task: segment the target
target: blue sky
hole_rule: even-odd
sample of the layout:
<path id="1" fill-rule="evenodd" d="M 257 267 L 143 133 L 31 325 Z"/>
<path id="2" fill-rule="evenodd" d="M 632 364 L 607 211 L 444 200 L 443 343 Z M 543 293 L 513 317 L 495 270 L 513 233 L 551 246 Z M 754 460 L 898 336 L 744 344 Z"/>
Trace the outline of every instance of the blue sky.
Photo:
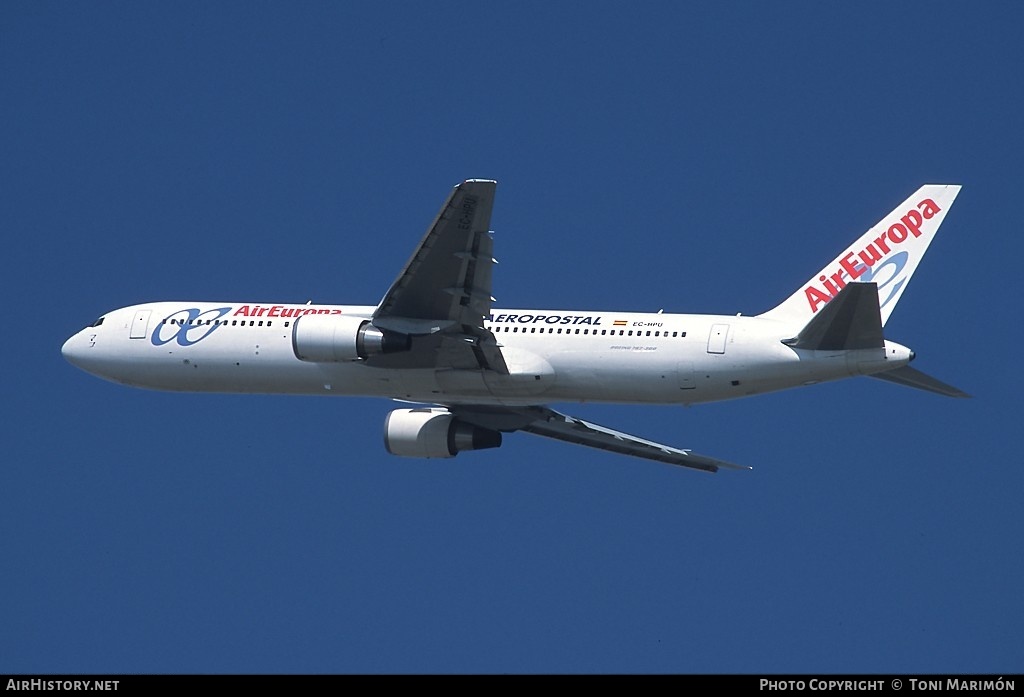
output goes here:
<path id="1" fill-rule="evenodd" d="M 0 672 L 267 673 L 1020 673 L 1024 667 L 1021 457 L 1010 436 L 1021 428 L 1019 222 L 1024 11 L 1018 3 L 477 3 L 130 3 L 6 2 L 0 5 L 0 214 L 6 326 L 0 483 Z M 886 328 L 887 336 L 916 350 L 918 367 L 975 395 L 958 401 L 865 378 L 698 408 L 557 405 L 598 423 L 755 467 L 710 475 L 515 434 L 501 448 L 437 462 L 392 458 L 381 445 L 388 400 L 169 394 L 119 387 L 78 371 L 60 357 L 61 342 L 108 309 L 157 299 L 374 304 L 397 274 L 453 184 L 472 177 L 497 179 L 495 292 L 499 306 L 755 314 L 773 306 L 924 182 L 965 186 Z"/>

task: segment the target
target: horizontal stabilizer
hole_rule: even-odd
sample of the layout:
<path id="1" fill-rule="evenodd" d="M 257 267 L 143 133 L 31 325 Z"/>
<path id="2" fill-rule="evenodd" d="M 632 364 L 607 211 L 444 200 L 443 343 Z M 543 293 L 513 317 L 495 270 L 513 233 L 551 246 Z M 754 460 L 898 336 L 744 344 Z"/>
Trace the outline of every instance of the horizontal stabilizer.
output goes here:
<path id="1" fill-rule="evenodd" d="M 884 347 L 884 341 L 876 283 L 849 283 L 833 299 L 812 318 L 796 337 L 782 342 L 794 348 L 810 350 L 848 350 L 878 348 Z"/>
<path id="2" fill-rule="evenodd" d="M 909 366 L 904 366 L 893 370 L 869 375 L 873 377 L 902 385 L 957 398 L 970 398 L 970 395 L 952 386 L 942 382 L 928 375 Z"/>

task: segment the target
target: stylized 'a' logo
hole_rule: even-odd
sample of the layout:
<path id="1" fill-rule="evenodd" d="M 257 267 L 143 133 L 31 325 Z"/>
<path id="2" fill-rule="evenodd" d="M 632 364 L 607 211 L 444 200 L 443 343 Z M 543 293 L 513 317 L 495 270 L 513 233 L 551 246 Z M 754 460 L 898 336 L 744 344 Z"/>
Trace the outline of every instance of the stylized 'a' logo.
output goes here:
<path id="1" fill-rule="evenodd" d="M 151 337 L 151 342 L 156 346 L 161 346 L 176 340 L 180 346 L 190 346 L 207 337 L 221 325 L 217 321 L 231 310 L 230 306 L 212 309 L 204 310 L 197 308 L 183 309 L 171 314 L 158 324 Z"/>
<path id="2" fill-rule="evenodd" d="M 907 280 L 906 276 L 899 277 L 909 258 L 907 251 L 902 251 L 891 255 L 882 263 L 872 267 L 861 264 L 862 273 L 857 280 L 861 282 L 878 282 L 878 292 L 880 300 L 880 308 L 884 308 L 897 294 Z M 886 286 L 891 286 L 886 296 L 881 300 Z M 885 273 L 880 273 L 883 269 L 887 269 Z"/>

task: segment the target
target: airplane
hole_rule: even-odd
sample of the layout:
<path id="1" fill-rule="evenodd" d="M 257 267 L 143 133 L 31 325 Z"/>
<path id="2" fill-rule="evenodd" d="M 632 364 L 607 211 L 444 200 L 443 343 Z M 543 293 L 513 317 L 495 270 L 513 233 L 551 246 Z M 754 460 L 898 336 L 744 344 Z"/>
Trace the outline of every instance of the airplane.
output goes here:
<path id="1" fill-rule="evenodd" d="M 497 182 L 471 178 L 455 186 L 405 266 L 377 305 L 334 305 L 280 302 L 150 302 L 112 310 L 65 341 L 61 354 L 75 366 L 107 380 L 137 387 L 168 391 L 386 397 L 406 405 L 389 413 L 384 422 L 384 446 L 394 456 L 447 459 L 463 451 L 500 447 L 503 434 L 517 431 L 708 472 L 748 467 L 630 435 L 552 409 L 552 402 L 698 405 L 863 375 L 956 398 L 970 395 L 909 366 L 915 352 L 883 337 L 883 328 L 961 188 L 957 185 L 924 185 L 775 307 L 755 316 L 492 308 L 493 232 L 489 229 Z"/>

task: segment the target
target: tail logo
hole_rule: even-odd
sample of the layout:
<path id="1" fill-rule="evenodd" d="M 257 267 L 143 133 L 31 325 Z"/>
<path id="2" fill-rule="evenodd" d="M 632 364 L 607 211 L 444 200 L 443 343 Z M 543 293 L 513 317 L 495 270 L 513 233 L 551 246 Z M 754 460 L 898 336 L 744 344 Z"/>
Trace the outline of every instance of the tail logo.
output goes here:
<path id="1" fill-rule="evenodd" d="M 826 304 L 850 281 L 861 279 L 863 283 L 874 280 L 883 267 L 896 266 L 893 272 L 887 279 L 879 280 L 879 291 L 895 282 L 885 299 L 883 306 L 894 296 L 906 280 L 905 276 L 896 280 L 906 265 L 910 254 L 906 251 L 894 252 L 895 248 L 910 239 L 916 239 L 922 235 L 921 225 L 942 211 L 932 199 L 928 198 L 918 203 L 916 208 L 910 210 L 860 251 L 850 250 L 839 259 L 839 267 L 832 273 L 819 275 L 820 286 L 811 283 L 803 290 L 812 313 L 816 313 L 821 307 Z M 871 268 L 882 262 L 876 270 Z"/>

